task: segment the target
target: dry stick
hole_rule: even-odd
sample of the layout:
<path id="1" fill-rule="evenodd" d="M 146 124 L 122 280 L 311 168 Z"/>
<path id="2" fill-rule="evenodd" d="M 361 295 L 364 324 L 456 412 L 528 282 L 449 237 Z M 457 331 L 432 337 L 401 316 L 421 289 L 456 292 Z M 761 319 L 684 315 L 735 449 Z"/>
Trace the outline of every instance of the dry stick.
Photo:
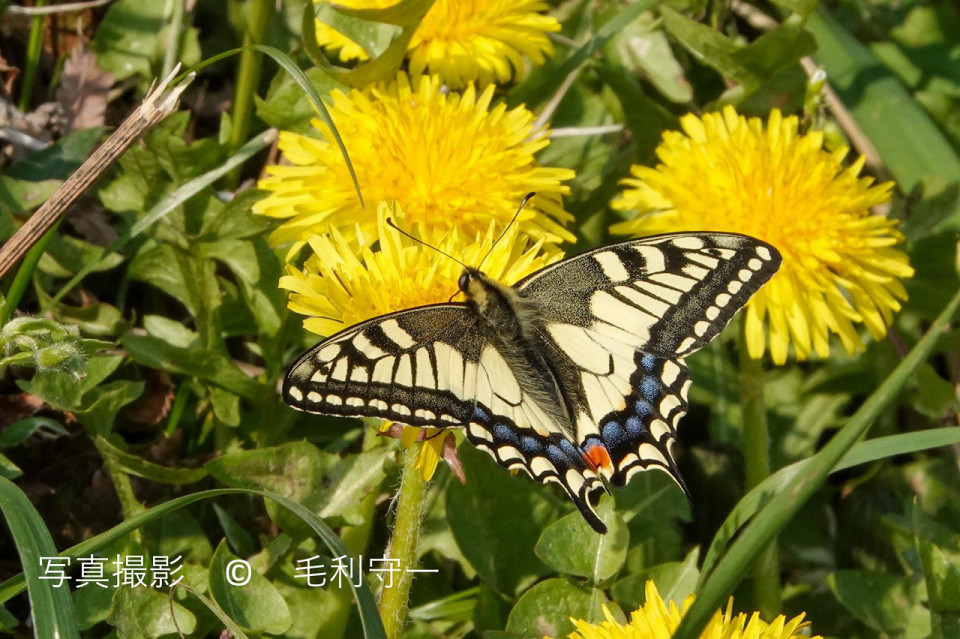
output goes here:
<path id="1" fill-rule="evenodd" d="M 0 249 L 0 277 L 4 276 L 43 235 L 63 216 L 68 207 L 134 143 L 140 136 L 159 122 L 175 109 L 180 95 L 193 78 L 192 74 L 177 86 L 169 90 L 169 84 L 177 72 L 176 68 L 167 79 L 149 91 L 141 104 L 119 127 L 110 138 L 93 153 L 20 228 Z"/>
<path id="2" fill-rule="evenodd" d="M 824 102 L 833 114 L 838 124 L 848 137 L 851 143 L 860 155 L 864 156 L 866 163 L 873 173 L 883 176 L 888 174 L 883 162 L 872 143 L 859 126 L 853 116 L 829 84 L 825 83 L 823 89 Z M 763 31 L 771 31 L 779 26 L 774 20 L 754 7 L 739 0 L 734 0 L 731 4 L 732 11 L 745 20 L 753 27 Z M 806 74 L 811 77 L 819 68 L 815 61 L 810 57 L 803 57 L 800 62 Z"/>
<path id="3" fill-rule="evenodd" d="M 36 16 L 79 11 L 98 7 L 109 4 L 115 0 L 89 0 L 87 1 L 62 4 L 53 6 L 35 7 L 23 7 L 14 5 L 7 7 L 6 13 L 13 15 Z"/>

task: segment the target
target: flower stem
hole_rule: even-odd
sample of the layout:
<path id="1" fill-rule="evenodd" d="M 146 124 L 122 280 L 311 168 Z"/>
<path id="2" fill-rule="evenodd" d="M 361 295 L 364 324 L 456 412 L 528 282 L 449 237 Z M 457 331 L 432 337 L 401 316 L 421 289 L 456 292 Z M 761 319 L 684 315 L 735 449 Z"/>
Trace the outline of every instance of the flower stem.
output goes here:
<path id="1" fill-rule="evenodd" d="M 739 351 L 740 357 L 740 389 L 743 425 L 743 442 L 747 489 L 753 488 L 770 475 L 771 467 L 769 450 L 770 444 L 764 396 L 763 369 L 761 360 L 751 358 L 748 352 L 745 334 L 745 322 L 741 322 Z M 764 619 L 770 621 L 781 612 L 781 594 L 777 545 L 774 539 L 758 556 L 753 567 L 753 587 L 756 606 Z"/>
<path id="2" fill-rule="evenodd" d="M 384 588 L 380 603 L 380 613 L 388 639 L 397 639 L 403 630 L 413 574 L 407 571 L 415 568 L 418 555 L 420 528 L 426 483 L 415 466 L 419 447 L 413 446 L 405 451 L 393 536 L 387 549 L 386 556 L 399 562 L 400 571 L 391 588 Z"/>

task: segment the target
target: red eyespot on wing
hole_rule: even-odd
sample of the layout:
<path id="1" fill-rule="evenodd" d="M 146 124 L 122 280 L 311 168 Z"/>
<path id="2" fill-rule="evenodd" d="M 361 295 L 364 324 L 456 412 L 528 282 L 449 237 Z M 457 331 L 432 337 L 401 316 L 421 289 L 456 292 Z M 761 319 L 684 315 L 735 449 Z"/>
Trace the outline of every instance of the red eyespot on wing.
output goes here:
<path id="1" fill-rule="evenodd" d="M 606 448 L 601 445 L 595 444 L 588 447 L 584 453 L 584 457 L 589 467 L 595 471 L 599 468 L 610 469 L 612 468 L 610 457 Z"/>

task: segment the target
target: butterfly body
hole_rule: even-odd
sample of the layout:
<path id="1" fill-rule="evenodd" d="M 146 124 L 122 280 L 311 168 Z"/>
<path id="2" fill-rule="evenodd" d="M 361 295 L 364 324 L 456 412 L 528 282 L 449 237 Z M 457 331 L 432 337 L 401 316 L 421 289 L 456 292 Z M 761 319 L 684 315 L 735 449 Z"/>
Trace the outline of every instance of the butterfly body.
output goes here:
<path id="1" fill-rule="evenodd" d="M 601 533 L 606 529 L 590 505 L 590 494 L 603 488 L 602 476 L 618 487 L 626 484 L 634 473 L 650 469 L 664 470 L 683 487 L 671 450 L 679 418 L 685 413 L 689 374 L 681 359 L 713 339 L 751 295 L 777 270 L 781 258 L 774 248 L 753 238 L 723 232 L 658 235 L 597 249 L 544 268 L 511 287 L 491 279 L 477 269 L 466 268 L 458 283 L 466 302 L 424 306 L 377 317 L 337 333 L 303 355 L 287 374 L 282 392 L 286 403 L 310 412 L 349 416 L 373 416 L 417 426 L 465 427 L 467 438 L 507 469 L 524 471 L 539 482 L 560 484 L 589 523 Z"/>

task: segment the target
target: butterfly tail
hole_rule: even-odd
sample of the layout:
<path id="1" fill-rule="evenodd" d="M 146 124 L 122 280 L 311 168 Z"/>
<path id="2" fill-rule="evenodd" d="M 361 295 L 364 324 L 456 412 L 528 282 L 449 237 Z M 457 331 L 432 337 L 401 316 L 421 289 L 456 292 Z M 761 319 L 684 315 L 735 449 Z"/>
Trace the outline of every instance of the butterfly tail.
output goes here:
<path id="1" fill-rule="evenodd" d="M 590 496 L 593 492 L 605 489 L 601 479 L 584 461 L 583 453 L 568 440 L 558 434 L 545 437 L 528 428 L 519 428 L 501 416 L 494 420 L 469 422 L 467 429 L 467 439 L 478 448 L 490 454 L 499 465 L 509 470 L 521 470 L 538 482 L 559 484 L 563 488 L 590 526 L 599 533 L 604 534 L 608 530 L 591 504 Z"/>

